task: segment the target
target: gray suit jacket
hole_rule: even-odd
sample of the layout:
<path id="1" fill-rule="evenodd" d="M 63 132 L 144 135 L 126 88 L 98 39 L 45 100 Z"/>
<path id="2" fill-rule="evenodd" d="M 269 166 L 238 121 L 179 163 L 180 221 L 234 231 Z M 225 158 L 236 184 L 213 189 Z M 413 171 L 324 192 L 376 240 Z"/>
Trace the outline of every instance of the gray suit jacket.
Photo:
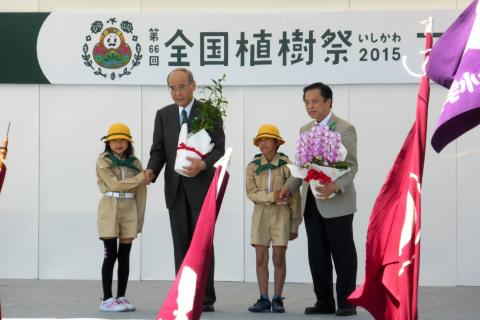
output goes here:
<path id="1" fill-rule="evenodd" d="M 171 104 L 157 111 L 155 121 L 153 137 L 153 141 L 150 152 L 150 157 L 147 168 L 152 170 L 157 177 L 165 164 L 165 196 L 166 204 L 169 209 L 173 206 L 179 185 L 182 184 L 189 193 L 189 200 L 195 209 L 200 209 L 214 174 L 215 170 L 213 166 L 217 160 L 221 158 L 225 151 L 225 137 L 222 123 L 211 132 L 208 132 L 214 144 L 213 150 L 203 159 L 207 165 L 207 169 L 201 172 L 195 177 L 191 178 L 181 176 L 174 171 L 180 127 L 180 120 L 178 108 L 177 104 Z M 189 117 L 189 121 L 197 115 L 199 102 L 195 99 Z"/>
<path id="2" fill-rule="evenodd" d="M 356 193 L 353 181 L 358 170 L 357 155 L 357 140 L 356 131 L 353 125 L 346 121 L 338 117 L 333 114 L 328 124 L 336 121 L 335 131 L 339 132 L 342 136 L 342 142 L 347 150 L 347 156 L 345 160 L 351 164 L 351 168 L 349 172 L 334 181 L 341 188 L 341 193 L 336 195 L 334 198 L 325 200 L 315 199 L 317 207 L 321 215 L 325 218 L 333 218 L 348 215 L 356 212 Z M 291 177 L 286 181 L 286 185 L 292 195 L 302 185 L 302 191 L 301 212 L 304 213 L 307 194 L 309 184 L 298 178 Z M 301 128 L 300 132 L 304 132 L 310 130 L 315 125 L 316 121 L 311 121 Z"/>

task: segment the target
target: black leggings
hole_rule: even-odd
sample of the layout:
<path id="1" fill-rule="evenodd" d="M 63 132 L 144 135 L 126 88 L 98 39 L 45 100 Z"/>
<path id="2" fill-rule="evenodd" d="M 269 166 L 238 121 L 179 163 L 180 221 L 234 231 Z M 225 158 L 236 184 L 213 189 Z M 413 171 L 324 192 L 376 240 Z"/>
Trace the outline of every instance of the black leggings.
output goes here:
<path id="1" fill-rule="evenodd" d="M 117 238 L 112 239 L 103 239 L 104 247 L 104 259 L 102 267 L 102 283 L 104 296 L 103 297 L 104 301 L 112 297 L 112 288 L 113 270 L 118 256 L 118 280 L 117 297 L 121 297 L 125 296 L 129 274 L 129 258 L 132 244 L 120 243 L 117 251 Z"/>

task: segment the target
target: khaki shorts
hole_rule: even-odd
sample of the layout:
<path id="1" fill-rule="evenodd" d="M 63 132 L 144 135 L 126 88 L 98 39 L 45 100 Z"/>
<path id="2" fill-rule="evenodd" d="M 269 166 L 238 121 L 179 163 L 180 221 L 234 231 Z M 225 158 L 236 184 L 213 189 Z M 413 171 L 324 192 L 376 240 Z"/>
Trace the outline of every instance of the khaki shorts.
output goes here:
<path id="1" fill-rule="evenodd" d="M 123 239 L 132 238 L 136 238 L 138 225 L 137 207 L 135 198 L 126 199 L 122 198 L 115 198 L 104 196 L 100 202 L 99 207 L 97 225 L 99 238 L 118 238 Z"/>
<path id="2" fill-rule="evenodd" d="M 251 235 L 251 245 L 260 245 L 270 247 L 270 243 L 274 246 L 287 246 L 290 235 L 290 213 L 287 205 L 265 205 L 263 210 L 256 210 L 252 216 Z"/>

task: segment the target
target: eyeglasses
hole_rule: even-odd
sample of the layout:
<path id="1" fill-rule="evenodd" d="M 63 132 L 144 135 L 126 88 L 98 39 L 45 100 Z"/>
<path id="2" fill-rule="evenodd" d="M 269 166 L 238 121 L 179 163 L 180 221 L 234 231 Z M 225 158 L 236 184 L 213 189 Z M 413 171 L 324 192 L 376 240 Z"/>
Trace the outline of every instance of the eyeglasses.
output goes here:
<path id="1" fill-rule="evenodd" d="M 172 86 L 168 87 L 169 92 L 172 93 L 178 92 L 181 93 L 185 92 L 189 86 L 190 85 L 181 85 L 177 87 Z"/>
<path id="2" fill-rule="evenodd" d="M 313 105 L 317 104 L 321 102 L 321 100 L 304 100 L 304 104 L 307 106 L 309 105 Z"/>

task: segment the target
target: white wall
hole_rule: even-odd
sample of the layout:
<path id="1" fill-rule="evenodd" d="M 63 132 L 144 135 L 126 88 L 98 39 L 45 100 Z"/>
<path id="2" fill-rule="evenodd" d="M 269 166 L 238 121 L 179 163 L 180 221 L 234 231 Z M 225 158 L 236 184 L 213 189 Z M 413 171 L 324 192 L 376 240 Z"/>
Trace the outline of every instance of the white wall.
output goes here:
<path id="1" fill-rule="evenodd" d="M 100 195 L 96 186 L 94 167 L 96 156 L 104 149 L 100 138 L 111 123 L 121 121 L 130 125 L 135 141 L 136 152 L 146 165 L 152 137 L 154 116 L 157 109 L 171 102 L 165 86 L 76 86 L 0 85 L 0 137 L 8 122 L 12 120 L 7 176 L 4 189 L 0 196 L 0 278 L 83 279 L 99 279 L 103 248 L 96 234 L 96 208 Z M 480 156 L 475 150 L 480 137 L 478 127 L 450 145 L 439 156 L 428 146 L 423 184 L 421 285 L 480 285 L 480 249 L 475 244 L 480 218 L 476 210 L 479 174 L 475 168 Z M 218 222 L 215 240 L 216 256 L 216 279 L 230 281 L 256 281 L 254 251 L 248 243 L 252 204 L 246 200 L 244 192 L 244 169 L 256 151 L 251 140 L 261 122 L 277 123 L 287 143 L 280 149 L 292 157 L 298 128 L 308 120 L 302 102 L 301 86 L 235 86 L 224 89 L 230 103 L 225 127 L 228 145 L 234 148 L 230 182 Z M 334 87 L 334 112 L 355 124 L 358 135 L 359 172 L 356 179 L 359 209 L 354 221 L 355 235 L 359 257 L 358 283 L 363 279 L 366 230 L 373 202 L 414 119 L 417 85 L 343 85 Z M 312 10 L 325 11 L 348 10 L 444 9 L 464 8 L 470 1 L 424 0 L 383 1 L 377 0 L 281 1 L 277 0 L 209 1 L 123 0 L 109 1 L 1 0 L 0 11 L 106 10 L 151 11 L 168 9 L 250 11 L 269 9 L 274 4 L 276 10 Z M 173 254 L 168 217 L 163 195 L 163 182 L 160 178 L 157 183 L 150 186 L 144 232 L 133 244 L 131 279 L 173 279 Z M 288 247 L 288 282 L 311 282 L 307 259 L 305 231 L 302 224 L 299 238 Z M 428 138 L 429 140 L 447 92 L 442 88 L 432 84 Z M 329 82 L 320 76 L 319 81 Z"/>

